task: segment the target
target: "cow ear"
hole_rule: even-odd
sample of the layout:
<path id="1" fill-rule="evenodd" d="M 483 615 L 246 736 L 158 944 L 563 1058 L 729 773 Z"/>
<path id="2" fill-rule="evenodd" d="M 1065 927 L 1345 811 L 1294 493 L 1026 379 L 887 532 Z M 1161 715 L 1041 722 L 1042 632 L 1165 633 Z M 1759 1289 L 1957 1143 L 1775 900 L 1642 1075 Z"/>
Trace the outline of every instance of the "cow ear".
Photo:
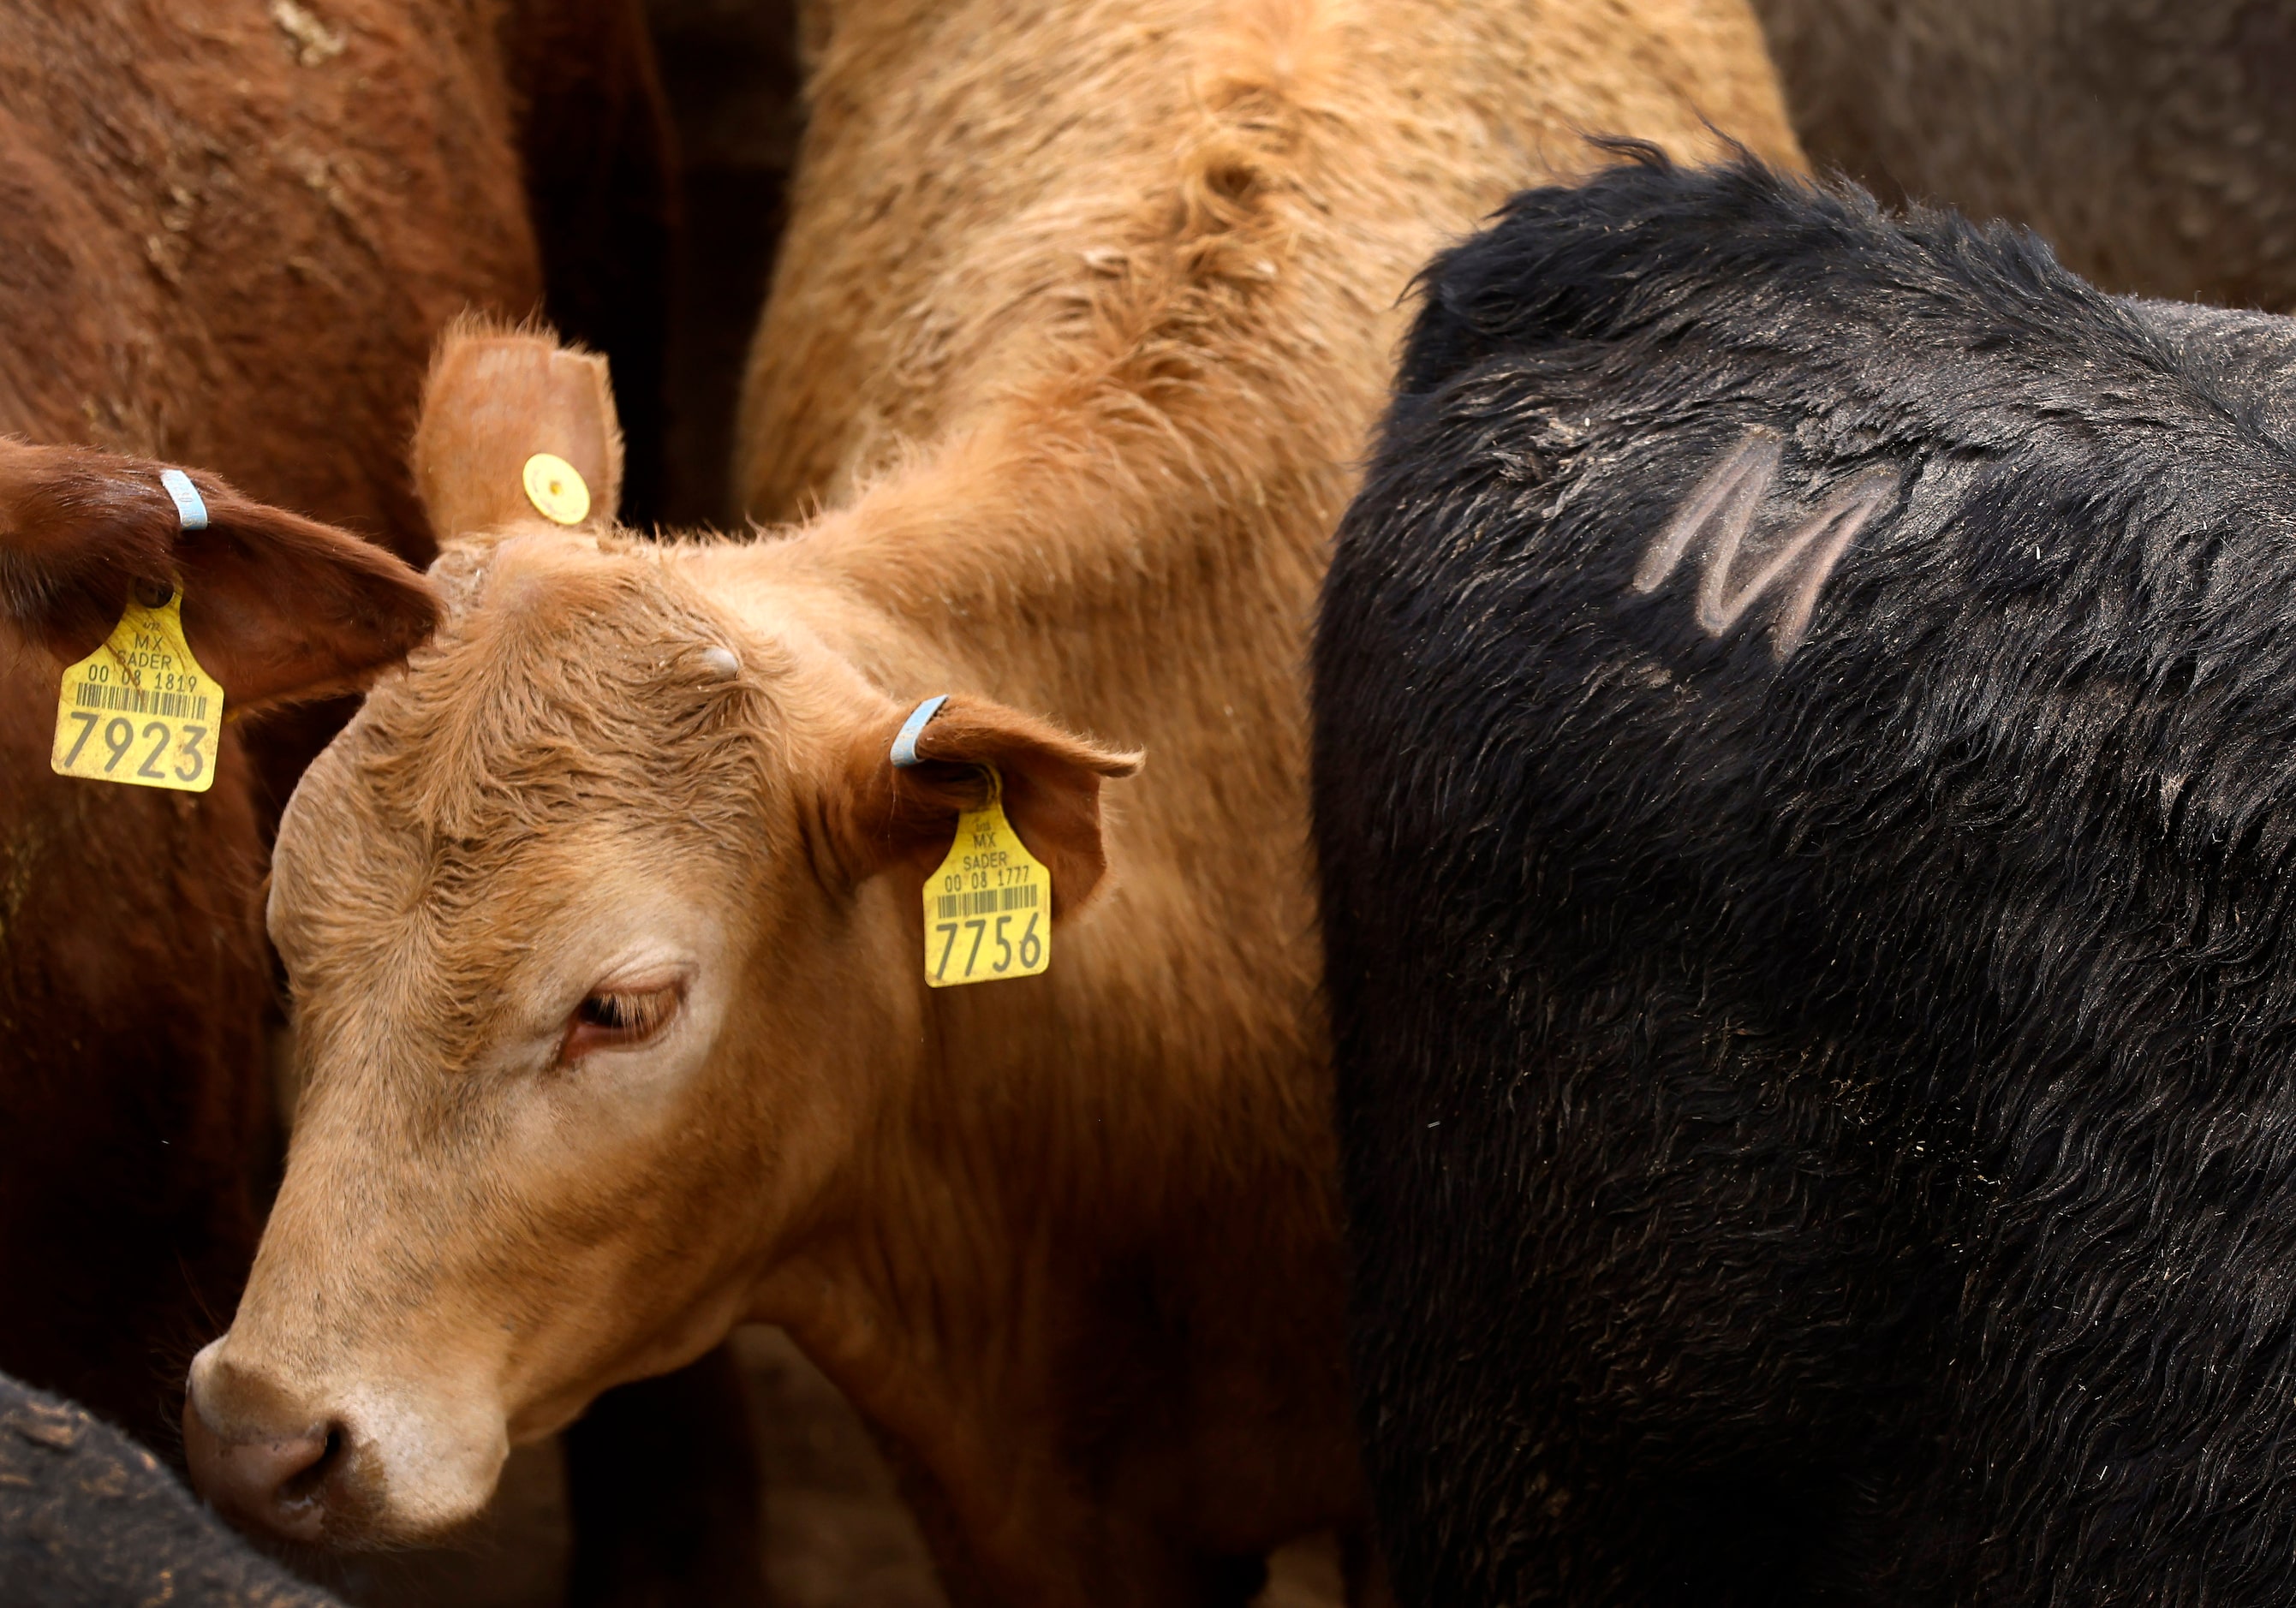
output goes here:
<path id="1" fill-rule="evenodd" d="M 17 633 L 69 663 L 91 653 L 118 623 L 137 581 L 178 588 L 186 644 L 240 713 L 356 690 L 379 669 L 400 659 L 435 628 L 439 603 L 427 580 L 397 558 L 355 535 L 250 499 L 216 476 L 89 449 L 0 440 L 0 614 Z"/>
<path id="2" fill-rule="evenodd" d="M 562 347 L 549 334 L 465 320 L 440 337 L 425 386 L 412 457 L 418 489 L 439 540 L 522 524 L 552 523 L 597 529 L 611 524 L 620 495 L 624 452 L 605 359 Z M 547 455 L 574 469 L 581 483 L 552 483 L 547 467 L 529 489 L 529 466 L 538 455 Z"/>
<path id="3" fill-rule="evenodd" d="M 856 742 L 826 815 L 835 857 L 853 882 L 898 867 L 914 871 L 921 882 L 948 852 L 958 813 L 985 802 L 989 790 L 984 767 L 993 766 L 1002 778 L 1004 810 L 1024 844 L 1051 874 L 1053 916 L 1060 919 L 1088 900 L 1106 871 L 1100 809 L 1100 783 L 1136 773 L 1141 756 L 1101 748 L 1043 720 L 986 700 L 954 695 L 910 736 L 909 749 L 896 764 L 895 742 L 907 728 L 906 710 L 873 723 Z"/>

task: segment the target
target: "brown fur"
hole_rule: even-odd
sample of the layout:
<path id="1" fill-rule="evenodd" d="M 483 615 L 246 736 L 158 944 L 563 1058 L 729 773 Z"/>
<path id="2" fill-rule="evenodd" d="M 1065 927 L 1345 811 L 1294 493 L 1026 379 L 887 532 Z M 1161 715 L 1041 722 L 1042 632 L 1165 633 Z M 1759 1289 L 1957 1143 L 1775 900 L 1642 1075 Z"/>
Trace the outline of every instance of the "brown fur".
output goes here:
<path id="1" fill-rule="evenodd" d="M 663 264 L 665 133 L 636 0 L 25 0 L 0 14 L 0 432 L 187 458 L 418 559 L 432 547 L 403 458 L 424 363 L 438 332 L 469 304 L 524 314 L 540 297 L 628 357 L 640 381 Z M 0 1366 L 66 1392 L 172 1450 L 184 1361 L 224 1320 L 252 1255 L 275 1146 L 263 1063 L 270 975 L 256 901 L 268 809 L 344 714 L 324 703 L 226 733 L 214 790 L 195 797 L 89 783 L 49 774 L 58 668 L 110 629 L 133 577 L 186 577 L 185 629 L 240 710 L 348 685 L 429 623 L 362 604 L 401 567 L 381 552 L 234 494 L 201 473 L 219 532 L 180 550 L 154 468 L 0 444 Z M 645 1389 L 570 1451 L 582 1555 L 611 1560 L 606 1585 L 650 1602 L 674 1588 L 734 1604 L 757 1592 L 754 1511 L 709 1522 L 699 1545 L 619 1530 L 652 1509 L 612 1498 L 635 1476 L 655 1505 L 678 1501 L 676 1482 L 630 1466 L 618 1430 L 646 1399 L 690 1415 L 693 1381 Z"/>
<path id="2" fill-rule="evenodd" d="M 1591 162 L 1579 130 L 1620 130 L 1711 153 L 1702 114 L 1774 159 L 1795 160 L 1750 15 L 1722 0 L 1497 6 L 1172 1 L 1035 5 L 826 6 L 808 25 L 819 58 L 791 229 L 750 380 L 744 482 L 759 513 L 824 513 L 758 543 L 660 546 L 515 525 L 452 544 L 437 569 L 450 617 L 310 772 L 283 825 L 271 923 L 293 979 L 311 1105 L 234 1328 L 195 1367 L 194 1407 L 221 1448 L 332 1428 L 340 1450 L 308 1486 L 342 1539 L 419 1533 L 482 1500 L 507 1441 L 547 1432 L 604 1385 L 692 1357 L 743 1317 L 783 1323 L 894 1444 L 960 1601 L 1241 1602 L 1272 1544 L 1365 1514 L 1342 1374 L 1325 1062 L 1305 841 L 1301 645 L 1327 537 L 1381 400 L 1409 274 L 1513 189 Z M 1045 977 L 932 992 L 922 982 L 916 784 L 890 775 L 884 745 L 919 697 L 963 694 L 929 757 L 1052 777 L 1065 853 L 1094 836 L 1105 886 L 1060 929 Z M 565 1066 L 552 1057 L 585 993 L 680 989 L 681 1012 L 652 1046 Z M 964 796 L 931 797 L 938 848 Z"/>
<path id="3" fill-rule="evenodd" d="M 241 749 L 226 734 L 209 793 L 161 793 L 53 776 L 48 765 L 61 665 L 86 655 L 111 632 L 137 578 L 182 587 L 185 640 L 238 712 L 350 689 L 430 632 L 438 616 L 430 587 L 401 562 L 352 536 L 250 500 L 209 473 L 193 474 L 210 516 L 207 529 L 185 532 L 152 461 L 0 439 L 0 665 L 15 695 L 1 702 L 0 837 L 0 1003 L 10 1043 L 0 1173 L 0 1277 L 17 1296 L 0 1331 L 7 1366 L 54 1382 L 151 1436 L 166 1423 L 167 1381 L 193 1341 L 209 1305 L 230 1300 L 255 1242 L 257 1172 L 269 1124 L 259 1038 L 268 974 L 253 897 L 261 849 Z"/>
<path id="4" fill-rule="evenodd" d="M 1773 41 L 1800 133 L 1816 163 L 1841 168 L 1886 199 L 1948 201 L 1979 217 L 2005 217 L 2038 230 L 2070 267 L 2115 291 L 2284 311 L 2296 307 L 2296 10 L 2277 0 L 1755 0 Z"/>
<path id="5" fill-rule="evenodd" d="M 272 500 L 327 516 L 419 557 L 429 545 L 400 452 L 428 342 L 466 300 L 524 309 L 540 291 L 488 12 L 373 0 L 308 5 L 342 48 L 311 55 L 259 4 L 206 0 L 47 0 L 10 6 L 0 24 L 0 215 L 10 220 L 0 261 L 0 433 L 199 463 Z M 214 1311 L 227 1306 L 253 1249 L 268 1131 L 261 1032 L 269 976 L 255 903 L 262 831 L 245 745 L 227 734 L 215 790 L 195 798 L 65 779 L 48 771 L 59 660 L 19 635 L 0 654 L 0 1027 L 10 1046 L 0 1091 L 0 1287 L 19 1292 L 0 1325 L 0 1366 L 81 1399 L 149 1439 L 171 1440 L 175 1382 Z M 65 610 L 39 630 L 77 657 L 110 628 L 131 573 L 165 573 L 174 510 L 144 472 L 136 491 L 157 519 L 94 533 L 86 522 L 37 519 L 52 543 L 36 560 L 18 548 L 8 582 L 19 624 L 33 620 L 31 565 L 53 571 Z M 187 628 L 204 652 L 197 617 L 220 601 L 201 594 L 187 603 Z"/>
<path id="6" fill-rule="evenodd" d="M 10 8 L 0 53 L 0 207 L 13 221 L 7 266 L 0 267 L 0 329 L 37 336 L 38 358 L 0 367 L 0 428 L 46 441 L 80 441 L 143 455 L 201 464 L 264 496 L 379 538 L 407 557 L 427 558 L 428 536 L 398 450 L 413 421 L 416 389 L 435 336 L 468 303 L 526 313 L 544 289 L 521 185 L 500 1 L 316 0 L 297 9 L 319 32 L 305 43 L 266 4 L 232 0 L 37 0 Z"/>
<path id="7" fill-rule="evenodd" d="M 60 655 L 77 658 L 115 622 L 130 578 L 176 574 L 175 511 L 151 480 L 153 457 L 196 462 L 265 500 L 316 515 L 421 560 L 432 546 L 403 460 L 422 368 L 436 334 L 469 303 L 526 312 L 545 288 L 520 170 L 519 136 L 555 93 L 521 56 L 529 0 L 31 0 L 0 14 L 1 435 L 135 454 L 136 466 L 0 445 L 0 1366 L 69 1393 L 165 1445 L 184 1359 L 228 1309 L 257 1238 L 256 1197 L 271 1161 L 261 1030 L 270 972 L 256 921 L 265 800 L 250 749 L 288 776 L 331 726 L 227 732 L 214 791 L 196 798 L 68 780 L 48 770 Z M 373 621 L 341 611 L 386 555 L 331 549 L 328 562 L 284 573 L 214 570 L 193 578 L 186 628 L 242 710 L 291 684 L 299 697 L 326 690 L 302 672 L 340 645 L 367 663 Z M 561 37 L 593 32 L 629 32 L 635 0 L 551 6 Z M 586 70 L 603 92 L 647 70 L 643 57 L 559 56 L 556 71 Z M 235 497 L 217 521 L 252 520 L 282 539 L 318 528 Z"/>

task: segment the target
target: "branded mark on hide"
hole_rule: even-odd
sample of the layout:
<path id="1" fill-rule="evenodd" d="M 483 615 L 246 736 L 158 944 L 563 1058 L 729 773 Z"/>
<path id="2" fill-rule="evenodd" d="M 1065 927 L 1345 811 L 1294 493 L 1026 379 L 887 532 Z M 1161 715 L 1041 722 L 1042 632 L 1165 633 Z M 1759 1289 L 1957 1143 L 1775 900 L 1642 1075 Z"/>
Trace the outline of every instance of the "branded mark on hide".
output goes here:
<path id="1" fill-rule="evenodd" d="M 1687 502 L 1647 549 L 1631 583 L 1636 595 L 1651 595 L 1669 579 L 1694 546 L 1702 550 L 1702 569 L 1693 604 L 1700 628 L 1718 640 L 1738 626 L 1763 598 L 1772 599 L 1771 643 L 1777 661 L 1786 660 L 1802 638 L 1829 576 L 1872 517 L 1896 501 L 1900 471 L 1886 464 L 1864 470 L 1837 488 L 1813 511 L 1798 514 L 1782 537 L 1749 547 L 1748 539 L 1783 464 L 1783 441 L 1772 431 L 1757 429 L 1702 480 Z M 1740 568 L 1751 566 L 1751 573 L 1740 579 Z"/>

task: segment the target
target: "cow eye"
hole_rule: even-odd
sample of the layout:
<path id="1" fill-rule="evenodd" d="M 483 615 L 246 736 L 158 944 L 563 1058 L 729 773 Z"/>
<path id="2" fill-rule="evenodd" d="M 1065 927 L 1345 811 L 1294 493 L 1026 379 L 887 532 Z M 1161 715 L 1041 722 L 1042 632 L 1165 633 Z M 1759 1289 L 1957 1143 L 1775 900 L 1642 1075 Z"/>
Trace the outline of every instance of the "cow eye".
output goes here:
<path id="1" fill-rule="evenodd" d="M 682 985 L 669 984 L 657 987 L 594 990 L 581 1002 L 569 1021 L 560 1051 L 561 1062 L 570 1062 L 595 1050 L 636 1045 L 654 1037 L 672 1020 L 682 1001 Z"/>

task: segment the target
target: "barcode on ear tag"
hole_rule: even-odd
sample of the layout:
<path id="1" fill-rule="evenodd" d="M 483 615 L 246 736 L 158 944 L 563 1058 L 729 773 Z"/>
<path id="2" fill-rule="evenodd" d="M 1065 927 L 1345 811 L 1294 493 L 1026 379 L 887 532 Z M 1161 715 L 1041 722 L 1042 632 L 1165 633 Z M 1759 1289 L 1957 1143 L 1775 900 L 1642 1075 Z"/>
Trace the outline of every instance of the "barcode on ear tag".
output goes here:
<path id="1" fill-rule="evenodd" d="M 68 668 L 62 679 L 51 767 L 58 774 L 92 780 L 191 792 L 206 792 L 213 783 L 217 734 L 223 718 L 223 689 L 193 658 L 183 632 L 179 594 L 171 594 L 163 603 L 149 607 L 132 597 L 116 628 L 95 652 Z"/>
<path id="2" fill-rule="evenodd" d="M 925 973 L 929 986 L 939 988 L 1038 974 L 1048 967 L 1051 944 L 1051 882 L 1049 870 L 1029 852 L 1003 811 L 1001 777 L 989 767 L 990 794 L 982 808 L 961 812 L 949 854 L 924 884 Z"/>

